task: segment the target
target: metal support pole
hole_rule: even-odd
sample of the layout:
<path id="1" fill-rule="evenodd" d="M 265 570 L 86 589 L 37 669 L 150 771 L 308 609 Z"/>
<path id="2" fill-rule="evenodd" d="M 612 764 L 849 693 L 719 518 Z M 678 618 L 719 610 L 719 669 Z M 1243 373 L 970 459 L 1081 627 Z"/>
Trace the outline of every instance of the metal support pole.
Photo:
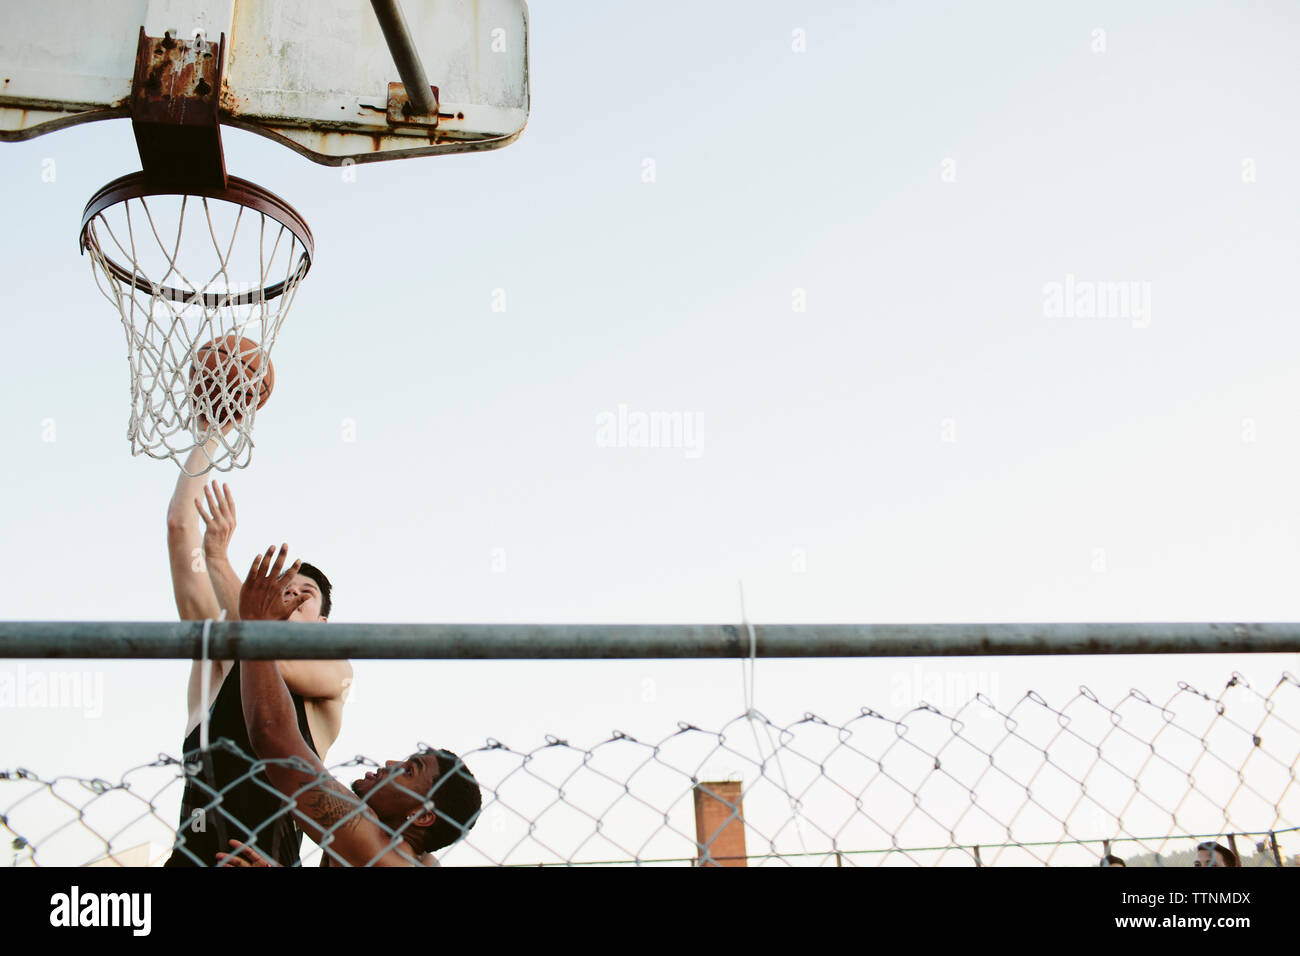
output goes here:
<path id="1" fill-rule="evenodd" d="M 402 80 L 408 100 L 416 113 L 423 115 L 433 115 L 438 109 L 431 92 L 431 87 L 415 46 L 412 40 L 398 0 L 372 0 L 372 5 L 399 74 Z"/>
<path id="2" fill-rule="evenodd" d="M 737 625 L 387 624 L 337 622 L 308 628 L 278 621 L 214 622 L 210 627 L 209 652 L 212 659 L 649 659 L 749 658 L 751 651 L 748 629 Z M 755 625 L 754 655 L 765 658 L 1011 656 L 1067 655 L 1300 653 L 1300 623 L 1107 623 L 943 624 Z M 0 622 L 0 658 L 199 659 L 202 654 L 203 622 L 42 622 Z"/>

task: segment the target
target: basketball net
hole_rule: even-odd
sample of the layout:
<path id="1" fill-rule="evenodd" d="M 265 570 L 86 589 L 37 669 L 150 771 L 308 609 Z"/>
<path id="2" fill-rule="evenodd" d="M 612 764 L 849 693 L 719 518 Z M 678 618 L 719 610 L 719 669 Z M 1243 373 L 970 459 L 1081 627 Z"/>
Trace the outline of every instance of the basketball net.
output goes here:
<path id="1" fill-rule="evenodd" d="M 101 190 L 86 208 L 81 237 L 82 250 L 90 255 L 97 287 L 119 312 L 125 333 L 130 370 L 131 412 L 127 431 L 133 454 L 173 460 L 187 476 L 246 467 L 251 460 L 253 427 L 259 405 L 269 394 L 272 374 L 271 353 L 300 281 L 310 266 L 313 242 L 305 224 L 284 202 L 252 184 L 231 178 L 230 188 L 203 195 L 156 191 L 144 180 L 126 176 Z M 191 472 L 186 461 L 195 448 L 203 448 L 201 467 Z"/>

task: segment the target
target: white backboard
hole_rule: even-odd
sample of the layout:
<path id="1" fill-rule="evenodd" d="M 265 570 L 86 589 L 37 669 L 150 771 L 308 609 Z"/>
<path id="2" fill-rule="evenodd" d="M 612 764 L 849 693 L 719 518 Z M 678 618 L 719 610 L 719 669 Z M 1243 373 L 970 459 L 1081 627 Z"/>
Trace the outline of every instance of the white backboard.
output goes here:
<path id="1" fill-rule="evenodd" d="M 22 140 L 80 123 L 127 116 L 140 30 L 159 38 L 170 29 L 186 39 L 199 29 L 212 41 L 226 34 L 226 63 L 221 102 L 221 123 L 271 137 L 317 162 L 330 165 L 497 148 L 515 140 L 526 125 L 529 109 L 527 4 L 522 0 L 403 0 L 401 7 L 430 84 L 440 90 L 438 127 L 390 123 L 387 107 L 389 84 L 402 82 L 371 6 L 366 0 L 169 0 L 46 0 L 40 3 L 0 3 L 0 140 Z"/>

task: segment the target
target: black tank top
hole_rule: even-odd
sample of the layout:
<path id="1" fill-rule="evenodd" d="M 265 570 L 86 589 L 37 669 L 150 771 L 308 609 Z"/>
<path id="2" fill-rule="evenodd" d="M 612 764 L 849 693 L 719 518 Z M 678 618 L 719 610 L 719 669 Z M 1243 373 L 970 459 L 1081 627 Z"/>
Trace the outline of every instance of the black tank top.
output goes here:
<path id="1" fill-rule="evenodd" d="M 244 721 L 240 688 L 240 669 L 237 660 L 226 676 L 211 707 L 209 723 L 209 751 L 201 755 L 198 726 L 184 740 L 185 781 L 176 843 L 165 867 L 217 866 L 216 852 L 234 852 L 227 841 L 233 838 L 254 847 L 265 857 L 283 866 L 300 865 L 301 832 L 292 819 L 293 802 L 281 795 L 262 772 L 248 774 L 255 758 Z M 303 698 L 291 692 L 298 728 L 313 753 L 317 753 L 308 724 Z"/>

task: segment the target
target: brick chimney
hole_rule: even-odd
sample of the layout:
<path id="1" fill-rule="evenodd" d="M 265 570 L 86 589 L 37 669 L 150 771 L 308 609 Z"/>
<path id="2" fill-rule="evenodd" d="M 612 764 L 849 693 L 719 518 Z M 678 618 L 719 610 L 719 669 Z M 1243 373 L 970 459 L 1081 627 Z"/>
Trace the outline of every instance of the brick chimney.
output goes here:
<path id="1" fill-rule="evenodd" d="M 696 866 L 747 867 L 747 857 L 743 816 L 742 783 L 737 781 L 698 782 L 693 790 L 697 841 L 700 845 Z"/>

